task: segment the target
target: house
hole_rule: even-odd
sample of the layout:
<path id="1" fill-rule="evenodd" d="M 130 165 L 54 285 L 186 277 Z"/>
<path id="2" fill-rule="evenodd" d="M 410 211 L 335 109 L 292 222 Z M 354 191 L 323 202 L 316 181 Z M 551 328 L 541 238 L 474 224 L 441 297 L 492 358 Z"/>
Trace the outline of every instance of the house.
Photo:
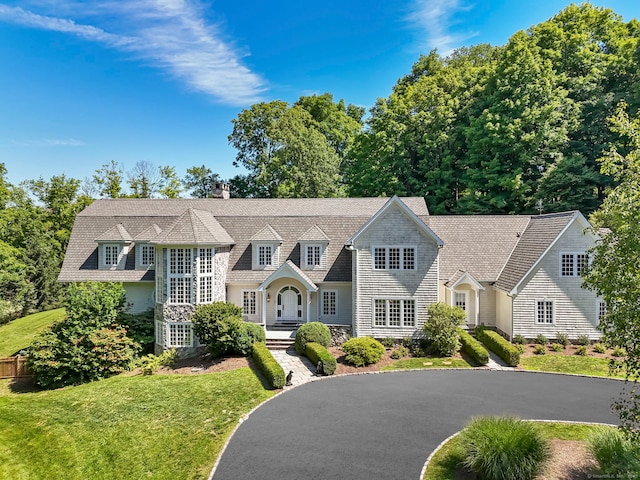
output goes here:
<path id="1" fill-rule="evenodd" d="M 270 327 L 319 321 L 352 335 L 399 338 L 415 334 L 426 321 L 426 306 L 439 300 L 466 310 L 468 326 L 491 325 L 509 338 L 519 334 L 531 338 L 540 333 L 553 338 L 557 332 L 598 338 L 597 322 L 604 312 L 604 305 L 594 292 L 581 289 L 580 272 L 587 260 L 586 251 L 598 239 L 580 212 L 527 216 L 430 216 L 424 198 L 229 199 L 227 185 L 218 185 L 216 199 L 108 199 L 95 201 L 77 216 L 59 278 L 61 282 L 100 281 L 123 282 L 132 313 L 154 309 L 157 349 L 179 347 L 185 354 L 199 345 L 188 320 L 196 305 L 229 300 L 243 308 L 244 320 Z"/>

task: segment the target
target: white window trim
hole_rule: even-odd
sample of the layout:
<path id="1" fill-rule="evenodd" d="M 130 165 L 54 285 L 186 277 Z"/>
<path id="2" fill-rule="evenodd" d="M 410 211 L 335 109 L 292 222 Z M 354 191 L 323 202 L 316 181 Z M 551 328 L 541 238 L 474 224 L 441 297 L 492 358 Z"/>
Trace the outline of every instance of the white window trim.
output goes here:
<path id="1" fill-rule="evenodd" d="M 372 328 L 390 328 L 394 329 L 411 328 L 415 328 L 417 321 L 417 303 L 415 298 L 395 298 L 377 297 L 372 299 Z M 389 325 L 390 301 L 400 301 L 400 325 Z M 376 313 L 375 308 L 376 300 L 385 301 L 385 325 L 377 325 L 375 315 Z M 414 308 L 413 309 L 413 324 L 406 324 L 404 316 L 405 312 L 404 302 L 413 301 Z"/>
<path id="2" fill-rule="evenodd" d="M 196 283 L 198 287 L 195 293 L 196 297 L 196 304 L 204 304 L 213 303 L 215 299 L 215 248 L 211 247 L 204 247 L 199 249 L 198 247 L 196 261 L 196 270 L 195 275 L 197 279 Z M 203 250 L 211 250 L 211 272 L 201 272 L 203 255 Z M 211 299 L 203 299 L 202 294 L 201 287 L 203 284 L 202 280 L 211 278 Z"/>
<path id="3" fill-rule="evenodd" d="M 244 289 L 241 292 L 241 299 L 243 311 L 243 315 L 249 317 L 255 317 L 258 313 L 257 298 L 257 294 L 256 290 Z M 244 306 L 245 294 L 252 294 L 253 298 L 253 303 L 254 311 L 253 313 L 245 311 L 245 304 Z"/>
<path id="4" fill-rule="evenodd" d="M 601 306 L 604 305 L 604 311 L 605 315 L 607 314 L 607 310 L 606 303 L 603 299 L 598 299 L 596 302 L 596 325 L 599 325 L 601 322 L 601 315 L 600 317 Z"/>
<path id="5" fill-rule="evenodd" d="M 167 302 L 170 304 L 192 304 L 194 297 L 194 287 L 193 283 L 194 269 L 197 265 L 194 268 L 193 261 L 193 248 L 177 247 L 167 248 L 166 263 L 166 288 Z M 171 273 L 171 250 L 184 250 L 190 252 L 191 269 L 189 274 L 181 274 Z M 182 279 L 188 279 L 190 284 L 190 297 L 187 302 L 173 302 L 171 296 L 171 278 Z"/>
<path id="6" fill-rule="evenodd" d="M 320 243 L 302 243 L 304 262 L 303 260 L 304 269 L 322 269 L 325 263 L 324 258 L 325 250 L 326 246 Z M 319 248 L 319 254 L 318 258 L 319 262 L 318 264 L 313 264 L 309 263 L 309 248 Z"/>
<path id="7" fill-rule="evenodd" d="M 372 245 L 371 250 L 371 261 L 372 269 L 378 271 L 416 271 L 418 268 L 418 254 L 417 256 L 418 249 L 416 245 Z M 399 268 L 395 269 L 389 268 L 389 249 L 391 248 L 399 249 L 399 259 L 400 263 Z M 384 249 L 385 253 L 385 268 L 377 268 L 376 266 L 375 253 L 376 249 Z M 413 268 L 405 268 L 404 251 L 412 248 L 414 253 L 413 258 Z"/>
<path id="8" fill-rule="evenodd" d="M 574 251 L 561 251 L 558 258 L 559 274 L 560 278 L 580 278 L 580 273 L 578 273 L 578 256 L 583 255 L 586 257 L 586 263 L 588 264 L 589 260 L 588 256 L 586 252 Z M 573 264 L 572 271 L 571 275 L 563 275 L 563 256 L 571 255 L 573 259 Z"/>
<path id="9" fill-rule="evenodd" d="M 556 325 L 556 307 L 554 299 L 539 298 L 534 300 L 534 320 L 536 325 Z M 551 319 L 552 319 L 551 323 L 545 322 L 540 322 L 538 315 L 538 303 L 541 302 L 551 303 L 551 314 L 552 312 Z"/>
<path id="10" fill-rule="evenodd" d="M 330 317 L 334 318 L 338 316 L 338 290 L 322 290 L 321 300 L 321 311 L 322 317 Z M 330 294 L 334 293 L 335 313 L 331 314 L 332 313 L 325 313 L 324 307 L 325 305 L 325 294 Z"/>
<path id="11" fill-rule="evenodd" d="M 252 249 L 252 268 L 256 270 L 266 270 L 277 269 L 279 262 L 279 243 L 274 243 L 266 242 L 262 242 L 253 244 Z M 259 254 L 261 246 L 263 248 L 267 247 L 271 249 L 271 263 L 267 264 L 260 264 L 260 256 Z"/>
<path id="12" fill-rule="evenodd" d="M 195 334 L 193 330 L 193 326 L 192 322 L 165 322 L 165 338 L 166 346 L 170 348 L 172 347 L 179 348 L 189 348 L 194 346 Z M 190 340 L 191 340 L 189 344 L 171 344 L 171 326 L 188 326 L 190 331 Z"/>
<path id="13" fill-rule="evenodd" d="M 118 264 L 120 259 L 120 255 L 122 251 L 122 245 L 117 243 L 106 243 L 101 245 L 101 250 L 102 256 L 101 263 L 103 267 L 116 267 Z M 115 263 L 107 263 L 107 248 L 112 248 L 114 247 L 116 248 Z"/>
<path id="14" fill-rule="evenodd" d="M 136 245 L 136 254 L 137 260 L 136 264 L 140 267 L 149 267 L 155 265 L 156 257 L 155 246 L 148 243 L 140 243 Z M 153 253 L 153 262 L 145 263 L 144 260 L 144 253 L 145 249 L 150 249 Z"/>

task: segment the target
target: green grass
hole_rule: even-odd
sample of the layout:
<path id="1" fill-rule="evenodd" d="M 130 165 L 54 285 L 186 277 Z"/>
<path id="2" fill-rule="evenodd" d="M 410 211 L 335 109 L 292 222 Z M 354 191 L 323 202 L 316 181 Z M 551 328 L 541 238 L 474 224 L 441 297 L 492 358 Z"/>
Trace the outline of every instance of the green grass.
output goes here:
<path id="1" fill-rule="evenodd" d="M 248 367 L 232 371 L 200 375 L 119 376 L 98 382 L 58 390 L 29 393 L 14 393 L 9 390 L 9 381 L 0 381 L 0 459 L 0 477 L 24 480 L 47 479 L 206 479 L 225 442 L 240 417 L 274 394 L 264 388 L 258 377 Z"/>
<path id="2" fill-rule="evenodd" d="M 434 455 L 430 462 L 422 480 L 454 480 L 462 470 L 460 466 L 464 458 L 462 443 L 462 437 L 457 435 L 443 445 L 441 449 Z M 602 426 L 583 424 L 573 424 L 558 422 L 540 422 L 538 424 L 544 436 L 550 439 L 572 440 L 585 441 L 589 435 Z"/>
<path id="3" fill-rule="evenodd" d="M 589 375 L 596 376 L 609 376 L 609 359 L 585 356 L 575 356 L 547 354 L 531 357 L 521 358 L 519 366 L 526 370 L 532 370 Z M 612 377 L 625 378 L 619 374 Z"/>
<path id="4" fill-rule="evenodd" d="M 20 318 L 0 327 L 0 357 L 12 356 L 21 350 L 29 346 L 36 334 L 55 322 L 64 318 L 65 314 L 64 308 L 57 309 L 37 313 Z"/>
<path id="5" fill-rule="evenodd" d="M 384 367 L 380 370 L 393 370 L 416 369 L 441 368 L 474 368 L 468 362 L 462 359 L 450 358 L 435 358 L 420 357 L 416 358 L 402 359 Z"/>

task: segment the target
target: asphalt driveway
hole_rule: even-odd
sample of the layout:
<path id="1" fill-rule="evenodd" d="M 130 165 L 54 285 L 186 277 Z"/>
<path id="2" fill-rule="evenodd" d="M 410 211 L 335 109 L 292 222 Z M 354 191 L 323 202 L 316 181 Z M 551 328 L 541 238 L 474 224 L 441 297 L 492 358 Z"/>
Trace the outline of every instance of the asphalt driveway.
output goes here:
<path id="1" fill-rule="evenodd" d="M 214 474 L 213 480 L 328 480 L 339 479 L 358 480 L 387 479 L 417 480 L 425 460 L 441 441 L 462 428 L 473 415 L 510 414 L 523 418 L 617 423 L 617 419 L 611 412 L 610 406 L 623 387 L 623 382 L 613 380 L 533 373 L 478 370 L 440 371 L 403 372 L 339 377 L 305 384 L 273 399 L 258 409 L 241 425 L 232 438 Z"/>

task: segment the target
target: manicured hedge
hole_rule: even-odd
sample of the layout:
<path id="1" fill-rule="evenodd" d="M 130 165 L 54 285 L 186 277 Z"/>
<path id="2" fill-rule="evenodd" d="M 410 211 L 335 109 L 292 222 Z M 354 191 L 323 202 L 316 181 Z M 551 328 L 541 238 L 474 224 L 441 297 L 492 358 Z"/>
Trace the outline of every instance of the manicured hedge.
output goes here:
<path id="1" fill-rule="evenodd" d="M 256 362 L 273 388 L 277 389 L 284 388 L 286 379 L 284 371 L 278 362 L 274 358 L 265 343 L 257 342 L 253 344 L 252 353 L 252 357 Z"/>
<path id="2" fill-rule="evenodd" d="M 310 342 L 319 343 L 325 347 L 329 347 L 331 340 L 331 334 L 329 328 L 324 324 L 320 322 L 310 322 L 302 325 L 297 330 L 295 338 L 295 346 L 296 352 L 300 355 L 305 355 L 306 344 Z"/>
<path id="3" fill-rule="evenodd" d="M 370 337 L 360 337 L 358 338 L 351 338 L 344 343 L 341 348 L 346 354 L 345 359 L 348 363 L 357 367 L 364 366 L 377 363 L 381 359 L 385 352 L 384 346 L 378 341 Z"/>
<path id="4" fill-rule="evenodd" d="M 518 365 L 520 358 L 520 354 L 516 347 L 496 332 L 488 329 L 485 327 L 478 326 L 475 330 L 476 338 L 484 344 L 489 349 L 501 358 L 510 366 L 514 367 Z"/>
<path id="5" fill-rule="evenodd" d="M 480 342 L 474 338 L 466 331 L 462 329 L 458 329 L 459 334 L 462 347 L 462 351 L 468 355 L 477 362 L 482 365 L 486 365 L 489 361 L 489 353 L 485 347 Z"/>
<path id="6" fill-rule="evenodd" d="M 305 354 L 313 364 L 317 366 L 318 362 L 322 362 L 322 372 L 317 372 L 327 375 L 331 375 L 335 372 L 337 365 L 337 361 L 325 347 L 315 342 L 310 342 L 306 344 L 306 349 Z"/>

